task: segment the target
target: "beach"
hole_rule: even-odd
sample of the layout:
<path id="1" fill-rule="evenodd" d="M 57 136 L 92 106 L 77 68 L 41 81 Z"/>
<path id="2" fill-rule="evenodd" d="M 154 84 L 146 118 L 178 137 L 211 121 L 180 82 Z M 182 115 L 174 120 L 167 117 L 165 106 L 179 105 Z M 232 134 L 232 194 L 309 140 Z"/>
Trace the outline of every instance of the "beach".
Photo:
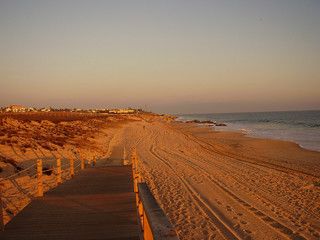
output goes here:
<path id="1" fill-rule="evenodd" d="M 115 117 L 107 121 L 99 119 L 100 124 L 88 124 L 86 128 L 93 127 L 92 131 L 84 133 L 73 140 L 80 139 L 85 143 L 90 139 L 91 143 L 84 146 L 79 146 L 79 153 L 87 158 L 96 157 L 102 161 L 107 161 L 113 150 L 125 148 L 129 154 L 132 149 L 136 148 L 140 160 L 138 167 L 157 200 L 175 227 L 180 239 L 319 239 L 320 233 L 320 152 L 303 149 L 297 144 L 290 142 L 266 139 L 252 138 L 240 133 L 217 131 L 208 126 L 174 121 L 173 118 L 151 114 L 143 114 L 134 116 L 122 116 L 120 120 Z M 14 142 L 9 146 L 5 144 L 0 144 L 0 151 L 17 162 L 21 166 L 37 158 L 32 148 L 28 148 L 22 153 L 18 144 Z M 61 154 L 66 156 L 74 146 L 67 140 L 67 144 L 63 147 L 56 146 L 50 150 L 38 146 L 37 153 L 42 152 L 47 156 Z M 10 170 L 8 166 L 2 163 L 2 176 Z M 49 123 L 45 122 L 42 126 Z"/>

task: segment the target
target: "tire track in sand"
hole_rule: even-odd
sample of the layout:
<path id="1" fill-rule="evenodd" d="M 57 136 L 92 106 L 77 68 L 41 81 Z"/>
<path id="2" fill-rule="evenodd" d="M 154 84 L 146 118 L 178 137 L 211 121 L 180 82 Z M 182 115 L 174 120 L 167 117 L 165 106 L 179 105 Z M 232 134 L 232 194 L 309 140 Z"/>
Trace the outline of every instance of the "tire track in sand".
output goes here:
<path id="1" fill-rule="evenodd" d="M 262 222 L 275 230 L 285 237 L 289 239 L 294 239 L 296 240 L 305 239 L 305 238 L 296 233 L 291 229 L 287 227 L 270 216 L 262 211 L 254 207 L 246 201 L 242 199 L 225 187 L 222 185 L 225 185 L 218 180 L 213 178 L 210 173 L 209 173 L 205 170 L 197 165 L 193 162 L 186 158 L 184 158 L 184 163 L 188 163 L 190 167 L 194 169 L 195 171 L 203 173 L 204 176 L 211 182 L 217 186 L 238 203 L 256 218 Z M 163 151 L 167 154 L 171 154 L 170 153 L 162 149 L 160 150 Z"/>
<path id="2" fill-rule="evenodd" d="M 147 156 L 149 152 L 152 157 L 146 162 L 142 160 L 140 166 L 143 174 L 159 202 L 164 205 L 164 209 L 169 206 L 167 213 L 179 232 L 178 233 L 181 239 L 193 240 L 202 239 L 226 239 L 209 220 L 209 217 L 204 213 L 202 209 L 194 200 L 188 191 L 176 178 L 175 174 L 171 174 L 172 169 L 167 167 L 164 163 L 162 168 L 159 164 L 159 159 L 151 153 L 152 148 L 155 144 L 159 132 L 152 129 L 144 140 L 148 142 L 148 143 L 153 142 L 152 144 L 147 144 L 151 147 L 148 150 L 144 149 L 140 149 L 139 153 L 143 154 L 143 156 Z"/>
<path id="3" fill-rule="evenodd" d="M 206 167 L 209 166 L 213 169 L 219 169 L 223 176 L 234 179 L 235 183 L 250 195 L 254 196 L 263 205 L 271 211 L 280 221 L 285 219 L 287 222 L 291 222 L 293 228 L 300 228 L 295 231 L 285 223 L 278 225 L 279 221 L 272 221 L 269 219 L 272 218 L 274 220 L 270 215 L 267 219 L 269 224 L 275 227 L 279 227 L 284 233 L 291 235 L 291 238 L 301 239 L 302 237 L 298 233 L 301 229 L 305 228 L 310 233 L 307 233 L 309 237 L 319 238 L 319 232 L 316 227 L 316 222 L 320 219 L 312 214 L 308 215 L 313 217 L 308 224 L 304 218 L 300 218 L 301 214 L 297 216 L 293 213 L 287 210 L 285 207 L 288 203 L 286 201 L 278 199 L 284 207 L 282 207 L 273 204 L 271 200 L 259 194 L 252 190 L 252 187 L 248 186 L 245 180 L 240 177 L 241 169 L 233 165 L 225 169 L 221 167 L 229 164 L 228 162 L 222 163 L 215 161 L 204 161 L 202 155 L 193 161 L 188 158 L 179 151 L 175 149 L 170 149 L 170 152 L 163 149 L 160 150 L 163 151 L 168 155 L 171 155 L 173 159 L 180 158 L 201 169 L 206 172 L 207 176 L 213 178 L 212 174 L 205 170 Z M 258 190 L 268 195 L 270 193 L 259 187 Z M 261 215 L 262 210 L 258 212 L 260 213 L 257 213 L 263 220 L 267 214 Z M 215 176 L 215 179 L 221 183 L 223 187 L 225 184 L 218 180 L 220 177 Z M 197 162 L 206 166 L 201 166 L 197 164 Z M 255 214 L 256 212 L 255 207 L 253 209 Z M 304 208 L 303 210 L 308 213 Z M 250 205 L 249 209 L 252 207 Z"/>
<path id="4" fill-rule="evenodd" d="M 209 216 L 215 226 L 221 234 L 226 237 L 226 239 L 238 240 L 243 239 L 250 239 L 250 236 L 244 233 L 241 233 L 236 231 L 230 227 L 228 223 L 227 223 L 216 214 L 201 198 L 196 192 L 193 187 L 177 174 L 175 170 L 171 165 L 171 164 L 166 161 L 165 161 L 155 152 L 154 148 L 154 144 L 153 143 L 150 149 L 150 152 L 165 165 L 172 170 L 172 171 L 182 184 L 185 188 L 194 201 L 194 202 L 205 215 Z"/>

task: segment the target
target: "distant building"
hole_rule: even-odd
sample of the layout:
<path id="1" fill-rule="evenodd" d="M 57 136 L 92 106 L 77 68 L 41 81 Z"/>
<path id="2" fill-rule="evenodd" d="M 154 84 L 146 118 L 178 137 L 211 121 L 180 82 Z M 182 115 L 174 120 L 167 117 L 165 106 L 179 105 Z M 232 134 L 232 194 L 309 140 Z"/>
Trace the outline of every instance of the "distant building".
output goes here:
<path id="1" fill-rule="evenodd" d="M 109 113 L 109 110 L 107 109 L 95 109 L 95 112 L 98 113 Z"/>
<path id="2" fill-rule="evenodd" d="M 115 114 L 131 114 L 136 112 L 136 110 L 134 109 L 113 109 L 108 111 L 110 112 L 108 113 Z"/>
<path id="3" fill-rule="evenodd" d="M 25 112 L 29 109 L 27 108 L 26 108 L 20 105 L 12 105 L 10 106 L 5 108 L 5 112 Z"/>
<path id="4" fill-rule="evenodd" d="M 30 107 L 26 110 L 29 112 L 36 112 L 38 110 L 36 108 Z"/>
<path id="5" fill-rule="evenodd" d="M 44 112 L 50 112 L 53 110 L 50 108 L 42 108 L 40 109 L 39 110 L 39 111 Z"/>

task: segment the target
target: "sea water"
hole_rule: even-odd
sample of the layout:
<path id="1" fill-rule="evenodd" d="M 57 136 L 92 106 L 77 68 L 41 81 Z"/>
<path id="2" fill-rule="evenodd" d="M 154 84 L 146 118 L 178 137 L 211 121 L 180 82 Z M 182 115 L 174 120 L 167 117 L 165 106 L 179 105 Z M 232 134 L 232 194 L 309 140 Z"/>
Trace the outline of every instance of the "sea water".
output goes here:
<path id="1" fill-rule="evenodd" d="M 180 115 L 178 119 L 182 121 L 193 120 L 211 120 L 220 123 L 226 123 L 227 127 L 215 127 L 216 130 L 240 131 L 250 136 L 283 140 L 292 141 L 307 149 L 320 151 L 320 111 L 287 111 L 285 112 L 261 112 L 239 113 L 227 113 L 205 114 L 194 114 Z"/>

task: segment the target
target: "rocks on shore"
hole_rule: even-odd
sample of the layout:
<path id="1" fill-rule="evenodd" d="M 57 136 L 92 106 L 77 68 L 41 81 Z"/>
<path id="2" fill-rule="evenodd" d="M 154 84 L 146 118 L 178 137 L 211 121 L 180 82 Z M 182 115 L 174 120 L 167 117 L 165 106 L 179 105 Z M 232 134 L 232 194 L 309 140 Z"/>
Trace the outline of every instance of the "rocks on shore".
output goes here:
<path id="1" fill-rule="evenodd" d="M 210 126 L 227 126 L 227 124 L 223 123 L 218 123 L 214 121 L 210 120 L 202 120 L 204 121 L 196 120 L 188 120 L 190 121 L 186 121 L 186 123 L 190 123 L 203 124 L 208 124 Z"/>
<path id="2" fill-rule="evenodd" d="M 227 124 L 223 123 L 216 123 L 215 126 L 227 126 Z"/>

